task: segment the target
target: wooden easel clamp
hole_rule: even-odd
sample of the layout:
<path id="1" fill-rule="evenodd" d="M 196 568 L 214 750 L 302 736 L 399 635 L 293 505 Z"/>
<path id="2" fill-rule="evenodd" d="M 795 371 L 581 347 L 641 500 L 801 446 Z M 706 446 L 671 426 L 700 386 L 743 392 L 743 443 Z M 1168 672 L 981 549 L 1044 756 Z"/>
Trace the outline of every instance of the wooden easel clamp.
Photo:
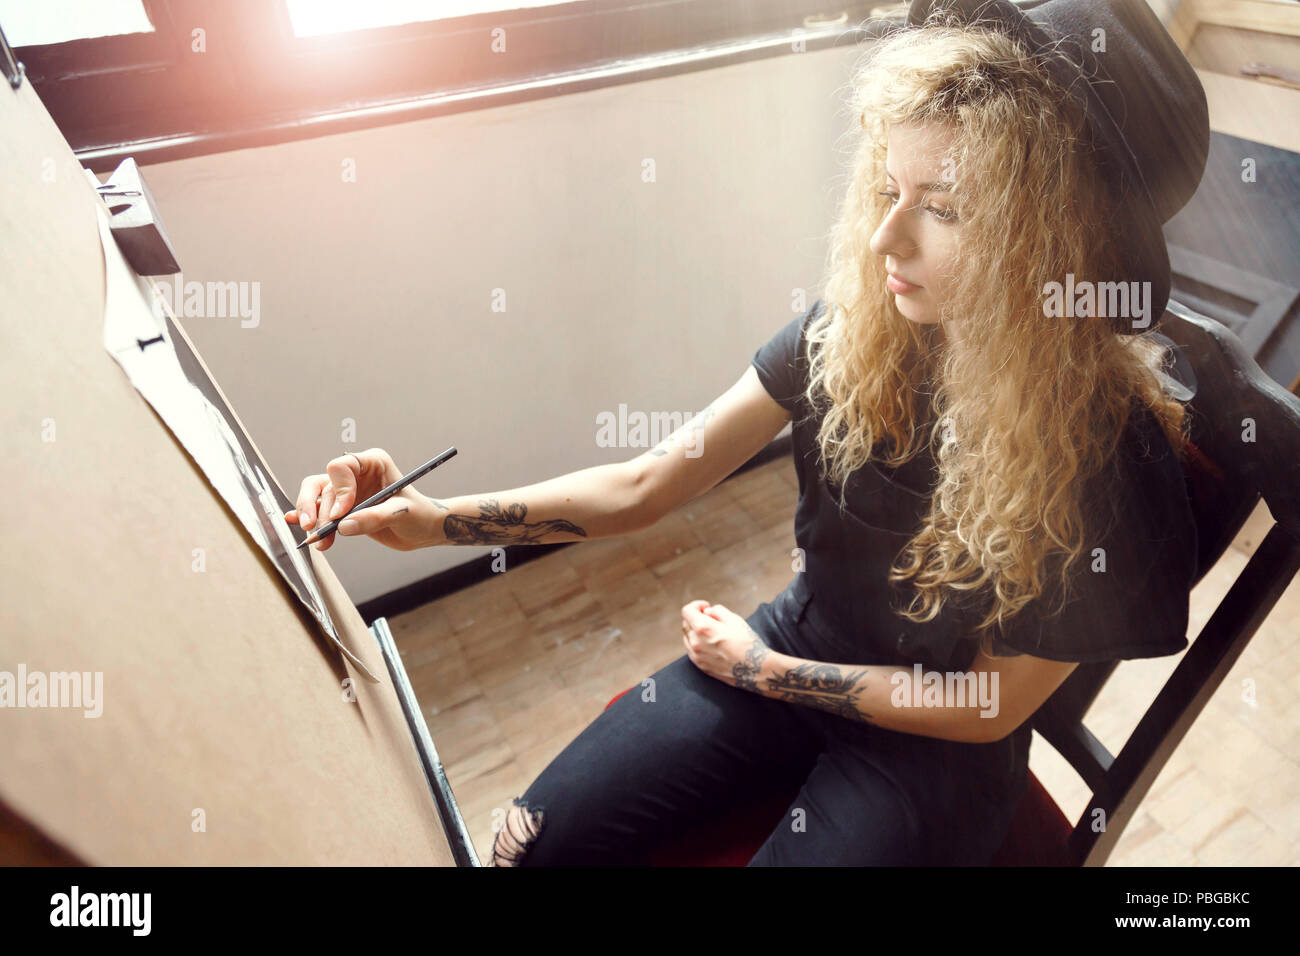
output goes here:
<path id="1" fill-rule="evenodd" d="M 109 177 L 107 182 L 96 187 L 98 195 L 103 198 L 111 213 L 110 228 L 114 238 L 127 261 L 140 276 L 172 275 L 181 271 L 170 242 L 162 226 L 160 215 L 133 157 L 126 157 Z"/>

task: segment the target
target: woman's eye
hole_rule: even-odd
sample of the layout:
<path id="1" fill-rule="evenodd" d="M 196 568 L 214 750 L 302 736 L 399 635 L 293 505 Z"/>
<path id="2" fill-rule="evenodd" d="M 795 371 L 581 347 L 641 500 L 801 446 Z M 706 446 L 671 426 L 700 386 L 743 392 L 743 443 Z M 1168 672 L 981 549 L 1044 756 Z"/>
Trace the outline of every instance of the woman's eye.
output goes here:
<path id="1" fill-rule="evenodd" d="M 941 221 L 948 222 L 954 220 L 957 216 L 950 210 L 943 210 L 933 207 L 926 207 L 927 211 L 931 212 L 935 217 Z M 878 194 L 885 196 L 896 202 L 899 197 L 893 193 L 886 191 L 878 191 Z"/>

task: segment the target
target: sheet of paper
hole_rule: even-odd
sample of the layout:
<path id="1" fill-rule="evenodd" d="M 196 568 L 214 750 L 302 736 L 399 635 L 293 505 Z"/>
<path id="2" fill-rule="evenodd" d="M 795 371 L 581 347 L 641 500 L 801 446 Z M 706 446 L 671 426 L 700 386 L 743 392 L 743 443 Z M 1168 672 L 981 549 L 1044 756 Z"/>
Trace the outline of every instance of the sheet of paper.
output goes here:
<path id="1" fill-rule="evenodd" d="M 183 338 L 175 332 L 168 306 L 148 282 L 133 271 L 122 256 L 110 231 L 109 210 L 98 203 L 99 228 L 106 272 L 104 344 L 135 387 L 154 408 L 295 593 L 350 662 L 374 683 L 379 681 L 343 643 L 331 619 L 307 555 L 296 547 L 300 540 L 282 517 L 295 506 L 254 462 L 257 456 L 230 424 L 221 399 Z"/>

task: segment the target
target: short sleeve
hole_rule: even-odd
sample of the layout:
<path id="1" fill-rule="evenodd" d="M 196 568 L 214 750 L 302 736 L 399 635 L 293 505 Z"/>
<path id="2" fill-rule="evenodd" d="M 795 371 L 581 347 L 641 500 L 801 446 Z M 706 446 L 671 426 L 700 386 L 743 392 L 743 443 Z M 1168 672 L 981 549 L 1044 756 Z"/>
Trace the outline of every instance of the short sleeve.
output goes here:
<path id="1" fill-rule="evenodd" d="M 793 415 L 797 415 L 800 402 L 807 385 L 808 374 L 807 363 L 804 357 L 804 333 L 809 323 L 820 313 L 823 301 L 819 298 L 806 312 L 790 321 L 769 341 L 757 350 L 751 361 L 764 388 L 775 401 Z"/>
<path id="2" fill-rule="evenodd" d="M 1056 554 L 1049 563 L 1046 591 L 996 630 L 994 646 L 1058 661 L 1088 662 L 1166 656 L 1186 649 L 1190 590 L 1194 581 L 1197 550 L 1196 530 L 1179 462 L 1154 416 L 1141 406 L 1109 466 L 1087 483 L 1084 490 L 1085 542 L 1070 571 L 1070 599 L 1058 613 L 1053 613 L 1060 603 L 1059 571 L 1064 558 Z"/>

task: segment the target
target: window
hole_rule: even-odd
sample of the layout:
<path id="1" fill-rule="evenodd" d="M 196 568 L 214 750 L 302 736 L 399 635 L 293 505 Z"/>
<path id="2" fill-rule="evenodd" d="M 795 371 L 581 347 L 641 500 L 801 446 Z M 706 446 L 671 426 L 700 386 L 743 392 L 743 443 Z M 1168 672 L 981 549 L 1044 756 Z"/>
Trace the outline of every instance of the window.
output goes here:
<path id="1" fill-rule="evenodd" d="M 856 42 L 898 26 L 905 7 L 885 4 L 894 20 L 871 16 L 883 1 L 767 0 L 238 0 L 0 0 L 0 23 L 40 97 L 83 164 L 96 171 L 112 170 L 127 154 L 147 163 L 479 108 L 793 52 L 798 42 L 805 50 Z"/>
<path id="2" fill-rule="evenodd" d="M 353 0 L 285 0 L 294 35 L 298 37 L 313 36 L 442 19 L 451 19 L 469 15 L 554 5 L 555 0 L 447 0 L 373 0 L 361 5 Z"/>
<path id="3" fill-rule="evenodd" d="M 154 28 L 147 15 L 141 0 L 29 0 L 0 0 L 0 20 L 11 47 L 44 45 L 81 39 L 153 32 Z"/>

